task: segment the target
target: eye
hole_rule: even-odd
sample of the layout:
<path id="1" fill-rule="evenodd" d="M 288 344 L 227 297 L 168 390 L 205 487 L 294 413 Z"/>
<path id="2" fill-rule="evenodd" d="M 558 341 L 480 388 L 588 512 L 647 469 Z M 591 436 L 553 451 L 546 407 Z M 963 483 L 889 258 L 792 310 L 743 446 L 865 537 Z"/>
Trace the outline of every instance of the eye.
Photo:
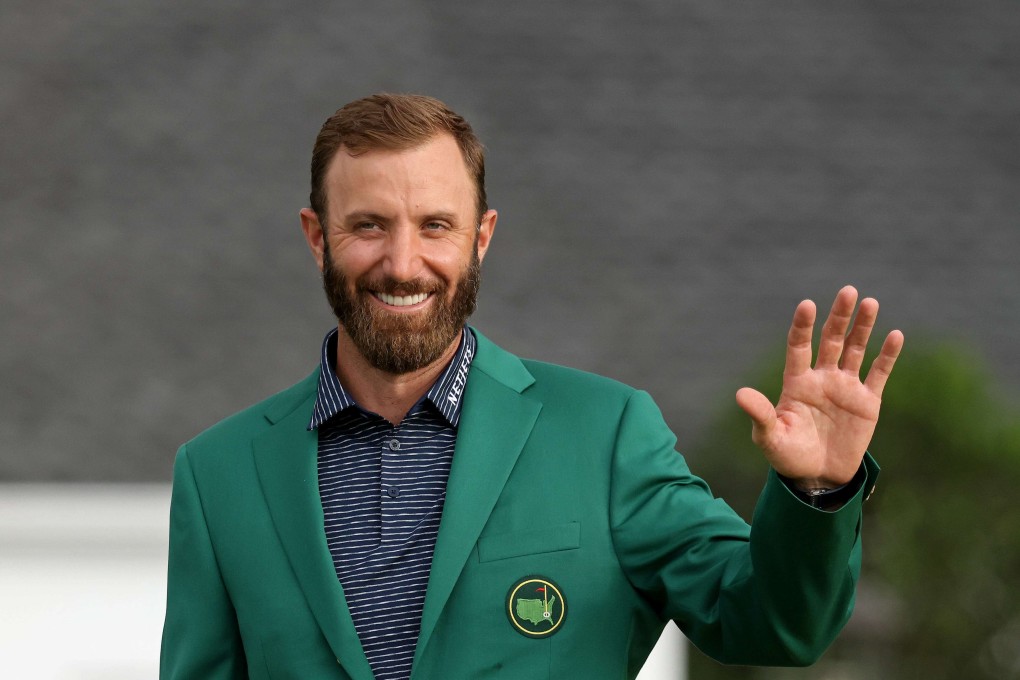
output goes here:
<path id="1" fill-rule="evenodd" d="M 439 221 L 429 221 L 424 224 L 423 228 L 427 231 L 444 231 L 449 228 L 447 224 Z"/>
<path id="2" fill-rule="evenodd" d="M 363 221 L 355 224 L 354 229 L 358 231 L 371 231 L 381 229 L 380 225 L 378 223 L 369 221 Z"/>

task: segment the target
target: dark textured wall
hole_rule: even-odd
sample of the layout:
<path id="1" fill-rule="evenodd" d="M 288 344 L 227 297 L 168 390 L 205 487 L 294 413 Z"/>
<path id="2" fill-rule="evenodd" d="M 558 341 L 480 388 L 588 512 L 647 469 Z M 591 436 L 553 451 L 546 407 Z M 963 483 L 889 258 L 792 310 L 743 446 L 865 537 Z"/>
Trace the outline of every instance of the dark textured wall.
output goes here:
<path id="1" fill-rule="evenodd" d="M 489 149 L 489 196 L 501 215 L 474 324 L 515 352 L 601 372 L 652 391 L 684 443 L 697 434 L 710 413 L 730 406 L 741 375 L 781 342 L 794 304 L 805 296 L 827 304 L 838 286 L 851 281 L 883 302 L 882 328 L 953 338 L 977 346 L 1014 395 L 1020 385 L 1020 287 L 1015 270 L 1020 248 L 1020 6 L 1011 0 L 722 3 L 713 1 L 336 3 L 304 0 L 293 3 L 10 0 L 0 16 L 0 480 L 166 480 L 176 445 L 221 417 L 297 380 L 311 370 L 330 316 L 298 227 L 297 210 L 306 203 L 308 155 L 319 125 L 338 105 L 377 90 L 426 92 L 438 96 L 472 120 Z"/>

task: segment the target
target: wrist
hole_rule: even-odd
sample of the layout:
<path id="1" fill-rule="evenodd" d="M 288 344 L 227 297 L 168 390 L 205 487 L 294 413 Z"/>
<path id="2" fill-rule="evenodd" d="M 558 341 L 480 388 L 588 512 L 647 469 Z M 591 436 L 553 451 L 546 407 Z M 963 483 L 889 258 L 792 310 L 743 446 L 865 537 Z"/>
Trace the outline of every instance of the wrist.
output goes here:
<path id="1" fill-rule="evenodd" d="M 862 463 L 853 478 L 844 484 L 833 484 L 818 480 L 794 480 L 779 474 L 779 478 L 798 499 L 812 507 L 830 511 L 839 509 L 854 496 L 863 484 L 867 477 L 866 467 Z"/>

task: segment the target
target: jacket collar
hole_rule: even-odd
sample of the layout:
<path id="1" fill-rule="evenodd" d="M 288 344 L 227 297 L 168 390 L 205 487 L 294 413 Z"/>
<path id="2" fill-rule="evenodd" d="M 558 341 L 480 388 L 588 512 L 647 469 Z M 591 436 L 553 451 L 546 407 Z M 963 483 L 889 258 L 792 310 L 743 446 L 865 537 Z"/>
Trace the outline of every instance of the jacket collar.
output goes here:
<path id="1" fill-rule="evenodd" d="M 522 362 L 475 331 L 478 343 L 465 388 L 456 446 L 427 591 L 415 661 L 416 666 L 435 629 L 436 624 L 539 415 L 541 403 L 523 394 L 535 380 Z M 273 426 L 253 441 L 253 452 L 261 486 L 277 533 L 313 613 L 340 664 L 354 680 L 371 680 L 372 674 L 355 629 L 327 545 L 317 477 L 317 432 L 306 429 L 317 395 L 319 370 L 271 402 L 263 414 Z"/>
<path id="2" fill-rule="evenodd" d="M 433 559 L 413 669 L 417 666 L 455 585 L 522 450 L 530 435 L 541 408 L 541 403 L 522 394 L 535 380 L 518 358 L 502 350 L 479 333 L 477 354 L 469 376 L 443 513 Z"/>
<path id="3" fill-rule="evenodd" d="M 373 676 L 358 637 L 329 553 L 324 531 L 324 517 L 318 490 L 317 469 L 318 432 L 307 430 L 308 418 L 315 400 L 318 375 L 317 371 L 307 379 L 285 392 L 268 406 L 263 415 L 273 426 L 252 441 L 253 453 L 260 484 L 278 536 L 311 610 L 335 656 L 353 680 L 372 680 Z"/>

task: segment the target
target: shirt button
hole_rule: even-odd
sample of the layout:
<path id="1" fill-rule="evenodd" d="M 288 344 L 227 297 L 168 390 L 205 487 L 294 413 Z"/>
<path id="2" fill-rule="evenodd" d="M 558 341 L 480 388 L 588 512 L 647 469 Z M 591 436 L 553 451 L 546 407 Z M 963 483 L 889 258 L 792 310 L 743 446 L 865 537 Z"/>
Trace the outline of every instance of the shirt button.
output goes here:
<path id="1" fill-rule="evenodd" d="M 394 486 L 390 486 L 387 490 L 387 494 L 392 498 L 398 498 L 400 495 L 400 491 L 398 487 Z"/>
<path id="2" fill-rule="evenodd" d="M 400 443 L 397 439 L 393 439 L 388 442 L 388 448 L 393 451 L 398 451 L 400 448 Z"/>

